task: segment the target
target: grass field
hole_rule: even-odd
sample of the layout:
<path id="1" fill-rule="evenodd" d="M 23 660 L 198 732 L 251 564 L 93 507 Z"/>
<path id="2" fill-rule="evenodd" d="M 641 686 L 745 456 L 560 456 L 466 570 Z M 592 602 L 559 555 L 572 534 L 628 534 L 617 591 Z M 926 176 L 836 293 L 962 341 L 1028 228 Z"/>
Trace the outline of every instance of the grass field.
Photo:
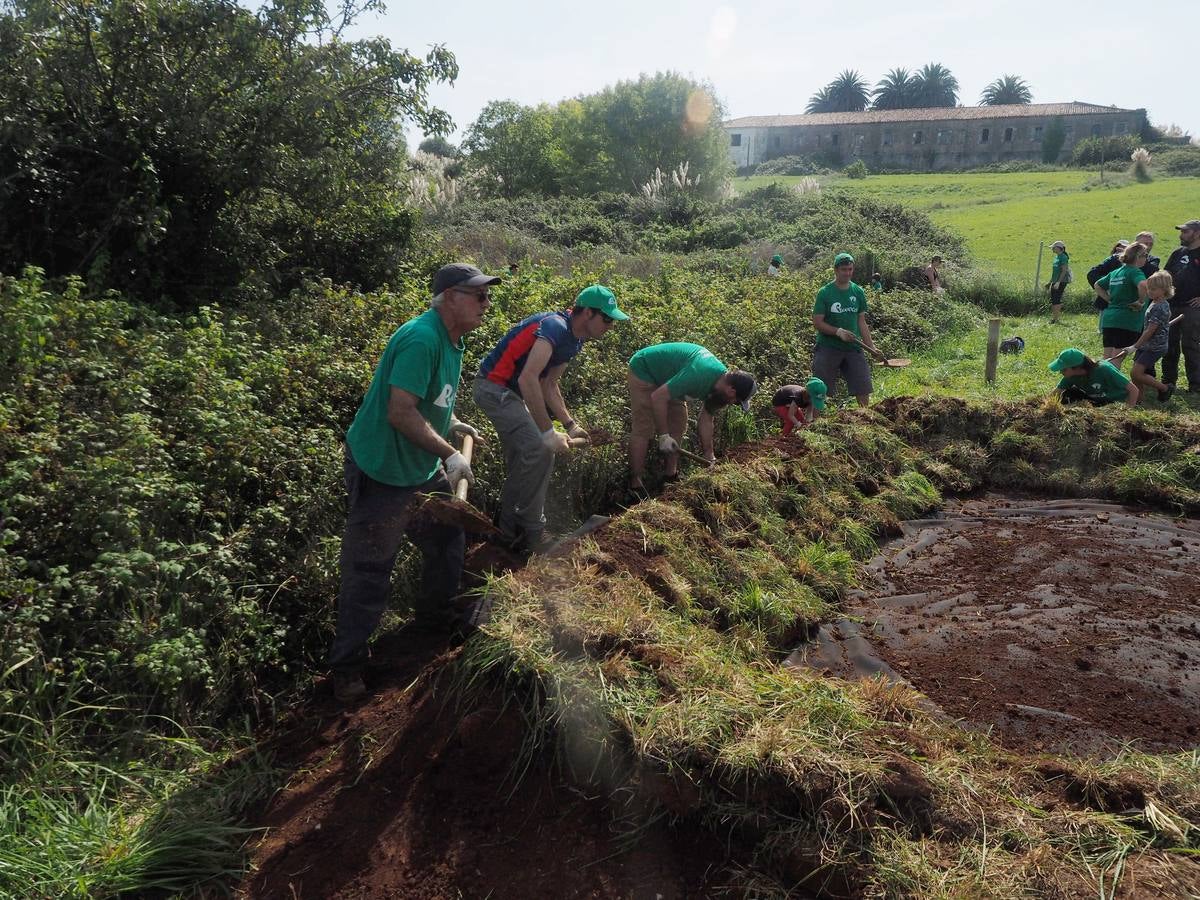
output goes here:
<path id="1" fill-rule="evenodd" d="M 1115 240 L 1148 228 L 1158 236 L 1156 250 L 1164 259 L 1177 244 L 1174 226 L 1200 214 L 1200 178 L 1160 178 L 1148 184 L 1127 183 L 1097 186 L 1095 172 L 1065 171 L 1032 173 L 927 174 L 875 175 L 859 181 L 832 175 L 819 179 L 825 187 L 862 193 L 927 211 L 936 222 L 964 236 L 977 263 L 1001 274 L 1033 284 L 1040 240 L 1048 245 L 1057 238 L 1066 241 L 1076 275 L 1075 291 L 1087 290 L 1082 274 L 1105 256 Z M 740 192 L 773 182 L 792 183 L 800 178 L 780 176 L 755 176 L 734 181 Z M 1050 271 L 1048 257 L 1043 255 L 1042 282 Z"/>

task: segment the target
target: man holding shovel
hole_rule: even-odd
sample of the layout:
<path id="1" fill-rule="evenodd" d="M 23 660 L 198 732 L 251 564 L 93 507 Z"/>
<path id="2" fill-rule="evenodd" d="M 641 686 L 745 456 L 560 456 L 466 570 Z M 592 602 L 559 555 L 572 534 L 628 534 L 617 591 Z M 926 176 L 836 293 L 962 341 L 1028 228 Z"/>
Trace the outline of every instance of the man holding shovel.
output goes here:
<path id="1" fill-rule="evenodd" d="M 735 401 L 748 411 L 750 399 L 757 387 L 753 376 L 743 371 L 730 369 L 706 348 L 696 344 L 679 342 L 654 345 L 640 350 L 630 359 L 628 378 L 632 422 L 630 440 L 631 492 L 644 492 L 645 457 L 651 440 L 659 434 L 658 448 L 665 455 L 664 476 L 672 481 L 677 475 L 681 441 L 687 424 L 687 397 L 703 400 L 704 406 L 698 415 L 697 430 L 704 460 L 715 460 L 714 443 L 715 413 Z"/>
<path id="2" fill-rule="evenodd" d="M 630 318 L 619 309 L 613 292 L 603 285 L 592 285 L 579 292 L 571 311 L 536 313 L 511 328 L 483 361 L 474 384 L 473 398 L 497 429 L 505 455 L 506 476 L 501 495 L 499 527 L 509 546 L 521 552 L 536 552 L 544 540 L 545 523 L 544 506 L 555 455 L 571 449 L 570 440 L 587 441 L 587 431 L 574 421 L 560 390 L 559 381 L 570 360 L 581 350 L 585 341 L 601 338 L 617 322 Z M 552 414 L 567 429 L 565 434 L 553 428 Z"/>
<path id="3" fill-rule="evenodd" d="M 854 268 L 853 255 L 842 252 L 834 258 L 835 279 L 818 290 L 814 304 L 812 322 L 818 333 L 812 363 L 813 375 L 834 391 L 839 373 L 845 380 L 849 392 L 855 395 L 860 407 L 867 407 L 873 387 L 870 370 L 863 351 L 864 347 L 880 357 L 882 353 L 875 347 L 866 318 L 867 302 L 864 290 L 851 280 Z"/>
<path id="4" fill-rule="evenodd" d="M 421 589 L 415 599 L 415 624 L 426 629 L 451 631 L 458 623 L 448 604 L 459 591 L 466 541 L 462 528 L 404 514 L 415 493 L 449 493 L 460 480 L 474 481 L 469 463 L 446 439 L 454 433 L 478 436 L 474 428 L 457 420 L 453 412 L 460 376 L 465 334 L 479 327 L 490 304 L 489 288 L 502 281 L 466 264 L 450 264 L 439 269 L 433 279 L 431 308 L 395 330 L 376 368 L 370 386 L 347 433 L 344 476 L 348 499 L 348 515 L 341 548 L 341 579 L 335 635 L 329 656 L 335 698 L 345 704 L 360 698 L 366 691 L 362 676 L 368 656 L 367 641 L 377 627 L 390 595 L 392 568 L 405 535 L 420 549 L 424 558 Z"/>

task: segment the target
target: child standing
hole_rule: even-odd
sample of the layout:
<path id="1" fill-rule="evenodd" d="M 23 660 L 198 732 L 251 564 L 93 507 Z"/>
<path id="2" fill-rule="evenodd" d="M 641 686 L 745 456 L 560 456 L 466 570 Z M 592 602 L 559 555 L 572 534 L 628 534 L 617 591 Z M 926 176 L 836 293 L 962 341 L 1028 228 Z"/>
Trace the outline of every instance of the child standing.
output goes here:
<path id="1" fill-rule="evenodd" d="M 1125 349 L 1134 359 L 1131 375 L 1133 382 L 1139 386 L 1154 388 L 1158 393 L 1158 400 L 1165 403 L 1175 391 L 1175 384 L 1166 384 L 1159 381 L 1152 375 L 1147 373 L 1166 353 L 1168 347 L 1171 312 L 1169 302 L 1174 292 L 1172 276 L 1167 272 L 1159 271 L 1149 277 L 1146 282 L 1149 304 L 1145 314 L 1144 330 L 1136 343 Z"/>

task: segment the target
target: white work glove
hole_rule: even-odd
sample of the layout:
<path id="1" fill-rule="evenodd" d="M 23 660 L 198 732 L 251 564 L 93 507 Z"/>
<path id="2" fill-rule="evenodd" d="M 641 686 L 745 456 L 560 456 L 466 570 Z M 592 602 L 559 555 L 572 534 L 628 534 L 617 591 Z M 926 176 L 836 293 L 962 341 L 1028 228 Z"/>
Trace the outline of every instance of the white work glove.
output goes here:
<path id="1" fill-rule="evenodd" d="M 670 454 L 677 453 L 680 448 L 678 443 L 672 435 L 668 434 L 664 434 L 659 439 L 658 447 L 661 453 L 666 454 Z"/>
<path id="2" fill-rule="evenodd" d="M 1138 348 L 1132 344 L 1131 346 L 1124 348 L 1123 352 L 1131 357 L 1135 356 Z"/>
<path id="3" fill-rule="evenodd" d="M 841 340 L 848 343 L 855 343 L 855 338 L 854 333 L 846 329 L 838 328 L 836 334 L 837 337 Z"/>
<path id="4" fill-rule="evenodd" d="M 456 451 L 443 460 L 444 469 L 452 490 L 456 487 L 460 480 L 466 479 L 468 485 L 474 485 L 474 476 L 470 465 L 461 452 Z"/>
<path id="5" fill-rule="evenodd" d="M 571 449 L 567 435 L 556 430 L 553 427 L 541 433 L 541 440 L 544 447 L 550 452 L 555 454 L 569 451 Z"/>
<path id="6" fill-rule="evenodd" d="M 590 436 L 586 429 L 577 423 L 573 423 L 567 432 L 568 437 L 573 440 L 578 439 L 590 439 Z"/>
<path id="7" fill-rule="evenodd" d="M 475 440 L 479 440 L 480 436 L 478 431 L 472 426 L 452 416 L 449 428 L 449 434 L 459 434 L 465 436 L 469 436 Z"/>

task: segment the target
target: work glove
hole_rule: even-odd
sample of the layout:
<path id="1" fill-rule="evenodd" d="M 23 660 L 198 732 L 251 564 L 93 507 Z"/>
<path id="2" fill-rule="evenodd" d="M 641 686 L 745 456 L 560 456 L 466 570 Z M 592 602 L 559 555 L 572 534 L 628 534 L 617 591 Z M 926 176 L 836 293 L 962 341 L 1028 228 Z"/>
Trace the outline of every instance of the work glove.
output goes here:
<path id="1" fill-rule="evenodd" d="M 855 337 L 854 333 L 846 329 L 838 328 L 836 334 L 837 337 L 841 340 L 848 343 L 855 343 Z"/>
<path id="2" fill-rule="evenodd" d="M 569 451 L 571 449 L 567 435 L 556 430 L 553 427 L 541 433 L 541 440 L 545 449 L 555 454 Z"/>
<path id="3" fill-rule="evenodd" d="M 457 487 L 459 481 L 465 479 L 468 485 L 474 485 L 474 476 L 470 465 L 461 452 L 456 451 L 443 460 L 444 469 L 452 490 Z"/>
<path id="4" fill-rule="evenodd" d="M 449 428 L 450 435 L 457 434 L 471 437 L 475 440 L 479 440 L 480 436 L 478 431 L 472 426 L 452 416 Z"/>
<path id="5" fill-rule="evenodd" d="M 679 445 L 675 438 L 668 434 L 664 434 L 659 439 L 658 447 L 661 453 L 666 454 L 670 454 L 677 453 L 679 449 Z"/>
<path id="6" fill-rule="evenodd" d="M 573 423 L 567 432 L 568 437 L 573 440 L 582 439 L 590 439 L 589 432 L 577 423 Z"/>
<path id="7" fill-rule="evenodd" d="M 1131 346 L 1124 348 L 1123 352 L 1131 357 L 1135 356 L 1138 348 L 1132 344 Z"/>

